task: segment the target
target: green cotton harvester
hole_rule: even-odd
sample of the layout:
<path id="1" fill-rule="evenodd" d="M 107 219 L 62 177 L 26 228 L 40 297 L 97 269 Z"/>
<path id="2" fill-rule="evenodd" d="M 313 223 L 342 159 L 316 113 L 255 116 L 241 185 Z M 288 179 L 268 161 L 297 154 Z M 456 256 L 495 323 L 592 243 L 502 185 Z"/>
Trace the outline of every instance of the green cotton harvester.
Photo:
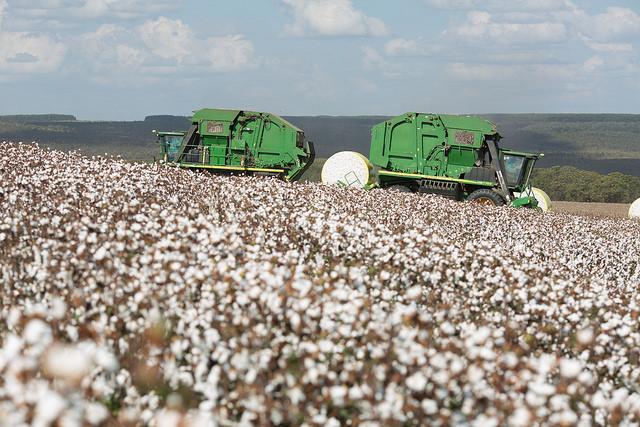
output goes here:
<path id="1" fill-rule="evenodd" d="M 530 186 L 531 174 L 536 161 L 543 155 L 512 151 L 500 148 L 501 137 L 493 123 L 476 117 L 417 113 L 407 113 L 385 121 L 372 128 L 369 160 L 349 152 L 338 153 L 329 159 L 323 169 L 323 182 L 350 186 L 354 185 L 366 187 L 375 186 L 405 192 L 434 193 L 457 200 L 468 200 L 487 205 L 498 206 L 508 204 L 515 207 L 538 207 L 540 201 L 545 205 L 543 192 Z M 370 177 L 377 175 L 377 180 Z"/>
<path id="2" fill-rule="evenodd" d="M 233 173 L 237 172 L 279 176 L 288 181 L 297 179 L 313 162 L 315 154 L 313 144 L 305 140 L 304 132 L 284 119 L 275 114 L 235 110 L 209 109 L 200 109 L 193 114 L 191 128 L 186 132 L 156 132 L 161 151 L 163 161 L 183 168 Z"/>

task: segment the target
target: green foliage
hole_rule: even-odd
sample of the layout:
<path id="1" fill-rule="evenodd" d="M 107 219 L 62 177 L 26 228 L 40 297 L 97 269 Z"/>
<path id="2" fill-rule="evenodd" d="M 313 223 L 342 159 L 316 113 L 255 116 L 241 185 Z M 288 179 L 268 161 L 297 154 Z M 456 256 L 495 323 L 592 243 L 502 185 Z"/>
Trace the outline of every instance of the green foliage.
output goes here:
<path id="1" fill-rule="evenodd" d="M 552 200 L 583 202 L 630 203 L 640 197 L 640 177 L 625 175 L 617 172 L 606 175 L 602 175 L 595 172 L 581 170 L 574 167 L 563 166 L 535 170 L 532 180 L 533 186 L 540 188 L 547 192 Z"/>

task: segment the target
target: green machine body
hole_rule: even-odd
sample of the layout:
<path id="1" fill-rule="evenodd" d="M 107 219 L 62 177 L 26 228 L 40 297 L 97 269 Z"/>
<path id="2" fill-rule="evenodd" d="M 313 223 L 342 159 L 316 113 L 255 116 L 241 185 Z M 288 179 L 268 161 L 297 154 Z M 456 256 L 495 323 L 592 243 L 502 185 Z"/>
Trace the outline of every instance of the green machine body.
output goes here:
<path id="1" fill-rule="evenodd" d="M 191 120 L 191 126 L 187 132 L 155 132 L 160 148 L 163 161 L 183 168 L 232 173 L 236 172 L 266 174 L 278 176 L 288 181 L 297 179 L 313 162 L 315 155 L 313 143 L 306 141 L 303 131 L 279 116 L 269 113 L 234 110 L 210 109 L 202 109 L 195 112 Z"/>
<path id="2" fill-rule="evenodd" d="M 378 169 L 380 187 L 395 188 L 408 191 L 440 194 L 458 200 L 470 200 L 489 205 L 501 205 L 508 204 L 518 207 L 538 207 L 530 185 L 531 174 L 536 161 L 543 155 L 506 150 L 500 147 L 501 136 L 493 123 L 476 117 L 418 113 L 406 113 L 383 122 L 373 127 L 371 137 L 370 160 Z"/>

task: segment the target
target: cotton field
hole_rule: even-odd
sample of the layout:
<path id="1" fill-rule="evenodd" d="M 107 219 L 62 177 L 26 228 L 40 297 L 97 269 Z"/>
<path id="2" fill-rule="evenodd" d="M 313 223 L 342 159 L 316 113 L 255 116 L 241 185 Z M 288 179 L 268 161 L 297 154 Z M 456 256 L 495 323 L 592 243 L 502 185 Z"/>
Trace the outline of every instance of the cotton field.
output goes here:
<path id="1" fill-rule="evenodd" d="M 0 149 L 0 425 L 154 425 L 158 426 L 257 425 L 435 425 L 638 425 L 640 421 L 640 223 L 456 203 L 433 196 L 334 188 L 315 184 L 289 184 L 272 179 L 210 176 L 171 168 L 43 150 L 34 145 L 2 143 Z"/>

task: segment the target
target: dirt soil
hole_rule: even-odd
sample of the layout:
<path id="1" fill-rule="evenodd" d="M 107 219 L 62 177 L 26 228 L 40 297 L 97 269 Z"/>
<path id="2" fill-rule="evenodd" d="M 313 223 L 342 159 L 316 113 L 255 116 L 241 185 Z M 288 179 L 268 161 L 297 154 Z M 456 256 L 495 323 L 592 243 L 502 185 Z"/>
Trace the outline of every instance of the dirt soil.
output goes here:
<path id="1" fill-rule="evenodd" d="M 572 202 L 561 202 L 553 201 L 553 211 L 564 212 L 578 215 L 587 216 L 622 218 L 626 218 L 628 215 L 630 204 L 600 203 Z"/>

